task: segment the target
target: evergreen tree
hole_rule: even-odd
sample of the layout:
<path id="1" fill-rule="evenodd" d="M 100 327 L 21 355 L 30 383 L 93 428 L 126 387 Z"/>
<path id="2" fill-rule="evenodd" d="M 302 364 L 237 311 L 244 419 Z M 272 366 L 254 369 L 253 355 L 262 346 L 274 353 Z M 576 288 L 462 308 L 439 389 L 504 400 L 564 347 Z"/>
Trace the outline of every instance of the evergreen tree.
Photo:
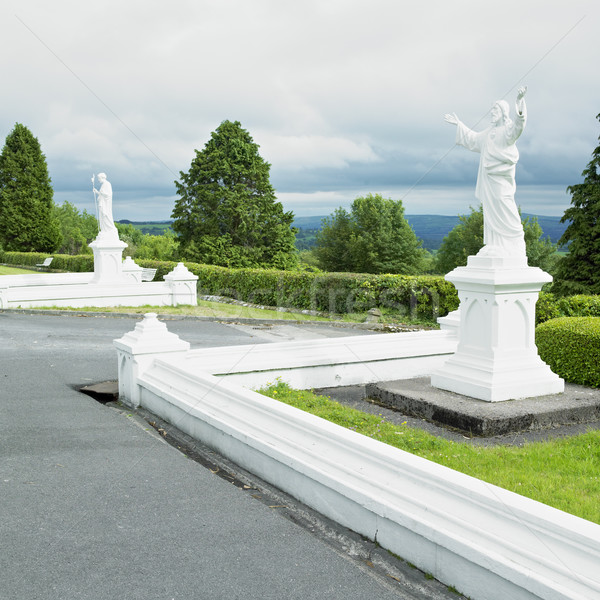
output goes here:
<path id="1" fill-rule="evenodd" d="M 565 245 L 570 242 L 568 255 L 560 261 L 552 291 L 561 294 L 600 294 L 600 145 L 593 151 L 591 160 L 582 174 L 584 182 L 566 188 L 572 197 L 570 206 L 564 214 L 560 222 L 570 222 L 558 244 Z M 596 117 L 600 122 L 600 113 Z"/>
<path id="2" fill-rule="evenodd" d="M 179 234 L 180 249 L 183 257 L 199 262 L 234 267 L 261 267 L 290 268 L 296 266 L 295 231 L 292 227 L 293 213 L 284 211 L 282 205 L 277 200 L 269 179 L 270 166 L 258 153 L 258 146 L 239 122 L 223 121 L 213 134 L 202 151 L 197 151 L 188 173 L 180 172 L 180 181 L 175 182 L 178 195 L 172 215 L 174 231 Z"/>
<path id="3" fill-rule="evenodd" d="M 62 237 L 57 219 L 53 212 L 53 192 L 45 158 L 38 141 L 24 125 L 16 123 L 12 132 L 8 135 L 0 157 L 0 243 L 5 250 L 32 252 L 52 252 L 61 246 Z"/>
<path id="4" fill-rule="evenodd" d="M 459 222 L 448 234 L 444 239 L 437 253 L 435 263 L 435 272 L 446 274 L 459 266 L 465 266 L 469 256 L 474 255 L 483 247 L 483 209 L 481 204 L 477 210 L 472 207 L 470 215 L 459 215 Z M 526 217 L 523 221 L 524 235 L 529 266 L 536 266 L 547 272 L 553 272 L 558 258 L 556 252 L 557 246 L 548 238 L 543 238 L 543 232 L 536 217 Z"/>
<path id="5" fill-rule="evenodd" d="M 348 271 L 352 272 L 418 274 L 422 272 L 426 263 L 427 252 L 421 247 L 421 243 L 404 217 L 404 211 L 401 200 L 384 199 L 380 194 L 370 194 L 365 197 L 356 198 L 352 203 L 350 212 L 340 207 L 329 217 L 324 219 L 322 228 L 317 235 L 317 243 L 314 251 L 321 268 L 330 271 Z"/>

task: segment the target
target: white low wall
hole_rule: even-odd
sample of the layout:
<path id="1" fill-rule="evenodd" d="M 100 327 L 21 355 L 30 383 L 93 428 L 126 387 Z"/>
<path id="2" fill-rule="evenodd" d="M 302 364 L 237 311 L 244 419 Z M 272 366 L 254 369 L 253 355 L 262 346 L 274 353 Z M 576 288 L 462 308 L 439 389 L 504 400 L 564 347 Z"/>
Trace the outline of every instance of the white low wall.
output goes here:
<path id="1" fill-rule="evenodd" d="M 600 598 L 600 526 L 594 524 L 391 447 L 268 398 L 234 383 L 230 376 L 207 374 L 206 369 L 231 373 L 251 369 L 255 362 L 259 373 L 268 373 L 263 361 L 274 359 L 274 369 L 282 368 L 288 373 L 309 368 L 311 344 L 317 367 L 331 367 L 328 372 L 335 373 L 336 355 L 324 366 L 326 342 L 276 344 L 238 348 L 235 357 L 219 349 L 192 351 L 151 314 L 133 332 L 114 342 L 118 350 L 120 391 L 123 402 L 142 406 L 325 515 L 367 537 L 475 600 L 544 600 Z M 420 359 L 429 360 L 435 355 L 436 343 L 449 343 L 444 331 L 419 334 L 364 336 L 331 340 L 347 350 L 340 365 L 352 365 L 348 358 L 371 355 L 371 366 L 391 360 L 387 351 L 378 357 L 374 349 L 378 341 L 385 347 L 389 338 L 403 347 L 400 336 L 412 336 L 408 344 L 418 349 Z M 416 366 L 418 357 L 400 356 L 396 360 L 412 360 Z M 402 377 L 401 361 L 396 368 L 396 378 Z"/>
<path id="2" fill-rule="evenodd" d="M 297 389 L 344 386 L 396 379 L 423 376 L 440 367 L 456 349 L 457 341 L 451 334 L 438 331 L 376 335 L 366 335 L 328 339 L 213 348 L 194 350 L 172 359 L 182 370 L 226 376 L 229 380 L 249 388 L 256 389 L 274 382 L 279 378 Z"/>
<path id="3" fill-rule="evenodd" d="M 90 282 L 94 274 L 91 272 L 84 272 L 82 273 L 38 273 L 10 275 L 3 275 L 0 279 L 0 289 L 9 288 L 19 288 L 31 286 L 47 286 L 70 285 L 85 284 Z"/>
<path id="4" fill-rule="evenodd" d="M 110 285 L 102 284 L 77 284 L 32 286 L 26 287 L 10 287 L 3 294 L 0 288 L 0 297 L 2 297 L 2 308 L 17 307 L 25 308 L 44 307 L 76 307 L 142 306 L 148 305 L 157 306 L 168 306 L 172 304 L 172 296 L 171 289 L 163 282 L 146 282 L 148 283 Z"/>
<path id="5" fill-rule="evenodd" d="M 9 275 L 0 277 L 0 308 L 71 307 L 77 308 L 93 306 L 98 307 L 121 306 L 168 306 L 182 304 L 197 304 L 196 277 L 180 264 L 172 272 L 166 275 L 164 282 L 140 282 L 125 271 L 121 280 L 109 283 L 91 283 L 95 273 L 65 273 Z"/>

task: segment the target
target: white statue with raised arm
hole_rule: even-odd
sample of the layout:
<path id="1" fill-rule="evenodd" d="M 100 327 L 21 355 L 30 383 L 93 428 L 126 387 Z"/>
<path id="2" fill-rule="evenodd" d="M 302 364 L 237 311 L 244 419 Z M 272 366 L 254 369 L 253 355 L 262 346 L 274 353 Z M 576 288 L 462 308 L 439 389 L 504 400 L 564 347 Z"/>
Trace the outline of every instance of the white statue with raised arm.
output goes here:
<path id="1" fill-rule="evenodd" d="M 113 220 L 112 207 L 112 187 L 105 173 L 99 173 L 97 177 L 101 187 L 98 191 L 94 186 L 95 177 L 92 176 L 93 191 L 96 203 L 100 238 L 118 238 L 118 232 Z"/>
<path id="2" fill-rule="evenodd" d="M 454 113 L 445 115 L 445 121 L 457 126 L 456 143 L 472 151 L 481 153 L 475 195 L 482 204 L 484 219 L 484 247 L 479 251 L 478 256 L 502 257 L 526 257 L 523 227 L 515 201 L 515 169 L 519 154 L 515 143 L 523 131 L 526 123 L 526 107 L 524 99 L 527 87 L 520 87 L 517 94 L 515 119 L 511 121 L 508 102 L 501 100 L 496 101 L 491 110 L 491 126 L 480 132 L 475 132 L 464 125 Z"/>

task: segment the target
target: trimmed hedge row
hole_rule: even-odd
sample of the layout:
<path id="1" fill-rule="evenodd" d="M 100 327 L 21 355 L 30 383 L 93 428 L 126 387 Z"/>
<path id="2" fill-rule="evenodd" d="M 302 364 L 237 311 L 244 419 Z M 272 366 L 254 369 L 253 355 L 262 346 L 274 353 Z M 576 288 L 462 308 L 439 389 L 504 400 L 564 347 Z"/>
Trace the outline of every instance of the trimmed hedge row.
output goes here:
<path id="1" fill-rule="evenodd" d="M 41 263 L 50 256 L 54 257 L 50 267 L 53 270 L 75 272 L 89 272 L 94 270 L 94 262 L 93 255 L 68 255 L 45 253 L 36 253 L 18 252 L 0 251 L 0 262 L 11 265 L 20 266 L 35 266 Z"/>
<path id="2" fill-rule="evenodd" d="M 261 305 L 276 306 L 336 313 L 360 312 L 376 307 L 404 312 L 407 316 L 431 319 L 444 315 L 458 307 L 458 297 L 454 286 L 440 277 L 430 276 L 377 275 L 345 273 L 320 273 L 255 269 L 235 269 L 195 263 L 186 263 L 186 267 L 198 277 L 198 290 L 200 294 L 226 296 Z M 174 268 L 175 263 L 149 260 L 136 260 L 141 267 L 157 268 L 157 280 Z"/>
<path id="3" fill-rule="evenodd" d="M 582 317 L 589 316 L 600 317 L 600 295 L 578 295 L 563 297 L 558 297 L 551 293 L 547 293 L 541 292 L 536 308 L 536 324 L 560 317 Z"/>
<path id="4" fill-rule="evenodd" d="M 558 375 L 569 382 L 595 387 L 600 387 L 600 317 L 561 317 L 546 321 L 536 328 L 536 342 L 540 356 L 550 367 Z"/>

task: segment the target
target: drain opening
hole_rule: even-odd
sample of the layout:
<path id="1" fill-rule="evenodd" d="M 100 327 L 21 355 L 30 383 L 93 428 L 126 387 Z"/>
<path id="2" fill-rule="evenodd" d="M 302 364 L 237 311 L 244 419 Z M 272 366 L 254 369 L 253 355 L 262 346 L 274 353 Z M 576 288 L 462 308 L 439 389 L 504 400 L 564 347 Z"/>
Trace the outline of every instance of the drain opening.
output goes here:
<path id="1" fill-rule="evenodd" d="M 118 381 L 107 381 L 89 385 L 87 385 L 79 388 L 79 391 L 91 397 L 98 402 L 104 404 L 118 400 Z"/>

